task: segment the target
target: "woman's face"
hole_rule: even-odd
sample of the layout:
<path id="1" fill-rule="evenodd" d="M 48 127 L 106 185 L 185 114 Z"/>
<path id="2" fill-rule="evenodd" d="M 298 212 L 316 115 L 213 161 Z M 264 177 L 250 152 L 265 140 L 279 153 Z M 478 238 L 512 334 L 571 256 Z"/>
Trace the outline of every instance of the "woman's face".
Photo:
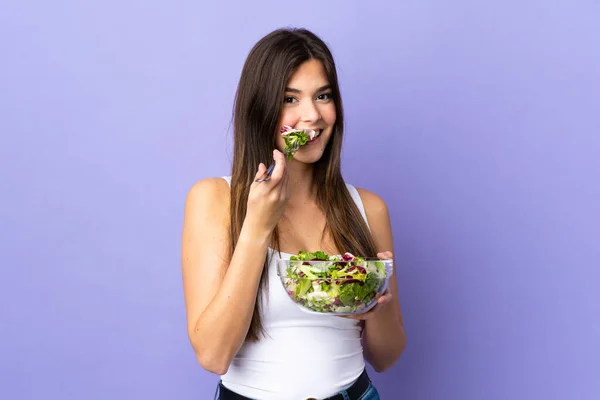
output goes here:
<path id="1" fill-rule="evenodd" d="M 321 133 L 301 148 L 294 156 L 295 160 L 305 163 L 314 163 L 320 159 L 327 144 L 331 137 L 336 119 L 336 111 L 329 80 L 321 61 L 312 59 L 301 64 L 292 76 L 287 84 L 279 127 L 286 125 L 296 129 L 312 129 Z M 276 146 L 282 153 L 285 146 L 284 138 L 277 132 Z"/>

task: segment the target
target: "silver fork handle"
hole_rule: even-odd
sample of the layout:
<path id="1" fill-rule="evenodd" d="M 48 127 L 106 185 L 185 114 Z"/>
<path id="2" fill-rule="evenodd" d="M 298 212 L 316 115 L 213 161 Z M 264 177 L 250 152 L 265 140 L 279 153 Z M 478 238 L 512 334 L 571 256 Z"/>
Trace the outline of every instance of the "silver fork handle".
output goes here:
<path id="1" fill-rule="evenodd" d="M 262 182 L 270 180 L 270 178 L 276 164 L 273 162 L 268 168 L 266 172 L 266 176 L 264 178 L 260 179 L 256 179 L 255 182 Z"/>
<path id="2" fill-rule="evenodd" d="M 276 164 L 274 161 L 268 168 L 266 172 L 266 176 L 265 177 L 260 179 L 256 179 L 255 182 L 262 182 L 270 180 L 271 175 L 276 165 Z M 291 152 L 289 151 L 284 151 L 283 153 L 284 157 L 288 157 L 286 156 Z"/>

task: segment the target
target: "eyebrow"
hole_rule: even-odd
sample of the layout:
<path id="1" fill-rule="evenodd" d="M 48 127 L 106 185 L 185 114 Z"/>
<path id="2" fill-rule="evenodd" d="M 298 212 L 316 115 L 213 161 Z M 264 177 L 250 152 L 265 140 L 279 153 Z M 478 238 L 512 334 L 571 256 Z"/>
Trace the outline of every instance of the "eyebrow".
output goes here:
<path id="1" fill-rule="evenodd" d="M 321 87 L 316 90 L 316 92 L 321 92 L 323 91 L 331 88 L 331 84 L 327 84 L 327 85 Z M 297 93 L 301 93 L 301 91 L 297 89 L 293 88 L 286 87 L 285 90 L 287 92 Z"/>

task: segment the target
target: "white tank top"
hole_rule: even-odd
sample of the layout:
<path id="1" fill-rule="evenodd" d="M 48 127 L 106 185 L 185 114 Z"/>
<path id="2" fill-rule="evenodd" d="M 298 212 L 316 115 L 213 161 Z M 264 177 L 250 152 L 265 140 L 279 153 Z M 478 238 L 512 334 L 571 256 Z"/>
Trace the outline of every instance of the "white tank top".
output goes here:
<path id="1" fill-rule="evenodd" d="M 266 335 L 255 343 L 245 342 L 234 358 L 226 374 L 221 376 L 222 384 L 229 389 L 249 398 L 264 400 L 292 400 L 311 398 L 325 398 L 336 394 L 352 385 L 365 368 L 361 338 L 361 328 L 358 321 L 337 316 L 315 315 L 303 312 L 288 296 L 277 275 L 276 262 L 279 258 L 279 252 L 269 248 L 269 253 L 272 257 L 268 269 L 268 290 L 263 296 L 262 320 Z M 350 193 L 366 221 L 366 214 L 358 192 L 354 186 L 347 184 Z M 281 259 L 289 259 L 291 254 L 281 252 Z M 231 177 L 224 177 L 229 183 Z"/>

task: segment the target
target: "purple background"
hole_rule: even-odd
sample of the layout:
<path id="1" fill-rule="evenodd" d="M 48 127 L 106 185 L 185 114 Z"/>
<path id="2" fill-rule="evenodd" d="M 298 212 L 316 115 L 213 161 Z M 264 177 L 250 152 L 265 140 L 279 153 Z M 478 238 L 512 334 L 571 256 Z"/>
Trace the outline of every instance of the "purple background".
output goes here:
<path id="1" fill-rule="evenodd" d="M 408 349 L 394 368 L 374 378 L 384 399 L 438 400 L 521 399 L 600 399 L 600 178 L 600 5 L 592 1 L 512 1 L 496 2 L 413 0 L 392 3 L 379 1 L 223 2 L 209 6 L 197 1 L 8 1 L 0 5 L 0 399 L 212 399 L 217 377 L 201 370 L 187 340 L 179 258 L 182 209 L 187 190 L 197 179 L 228 174 L 231 148 L 230 119 L 234 92 L 246 54 L 259 37 L 282 25 L 306 26 L 328 41 L 337 60 L 347 115 L 347 134 L 342 167 L 347 181 L 379 193 L 388 203 L 393 219 L 400 292 L 408 337 Z M 309 344 L 299 344 L 299 351 L 310 351 Z"/>

